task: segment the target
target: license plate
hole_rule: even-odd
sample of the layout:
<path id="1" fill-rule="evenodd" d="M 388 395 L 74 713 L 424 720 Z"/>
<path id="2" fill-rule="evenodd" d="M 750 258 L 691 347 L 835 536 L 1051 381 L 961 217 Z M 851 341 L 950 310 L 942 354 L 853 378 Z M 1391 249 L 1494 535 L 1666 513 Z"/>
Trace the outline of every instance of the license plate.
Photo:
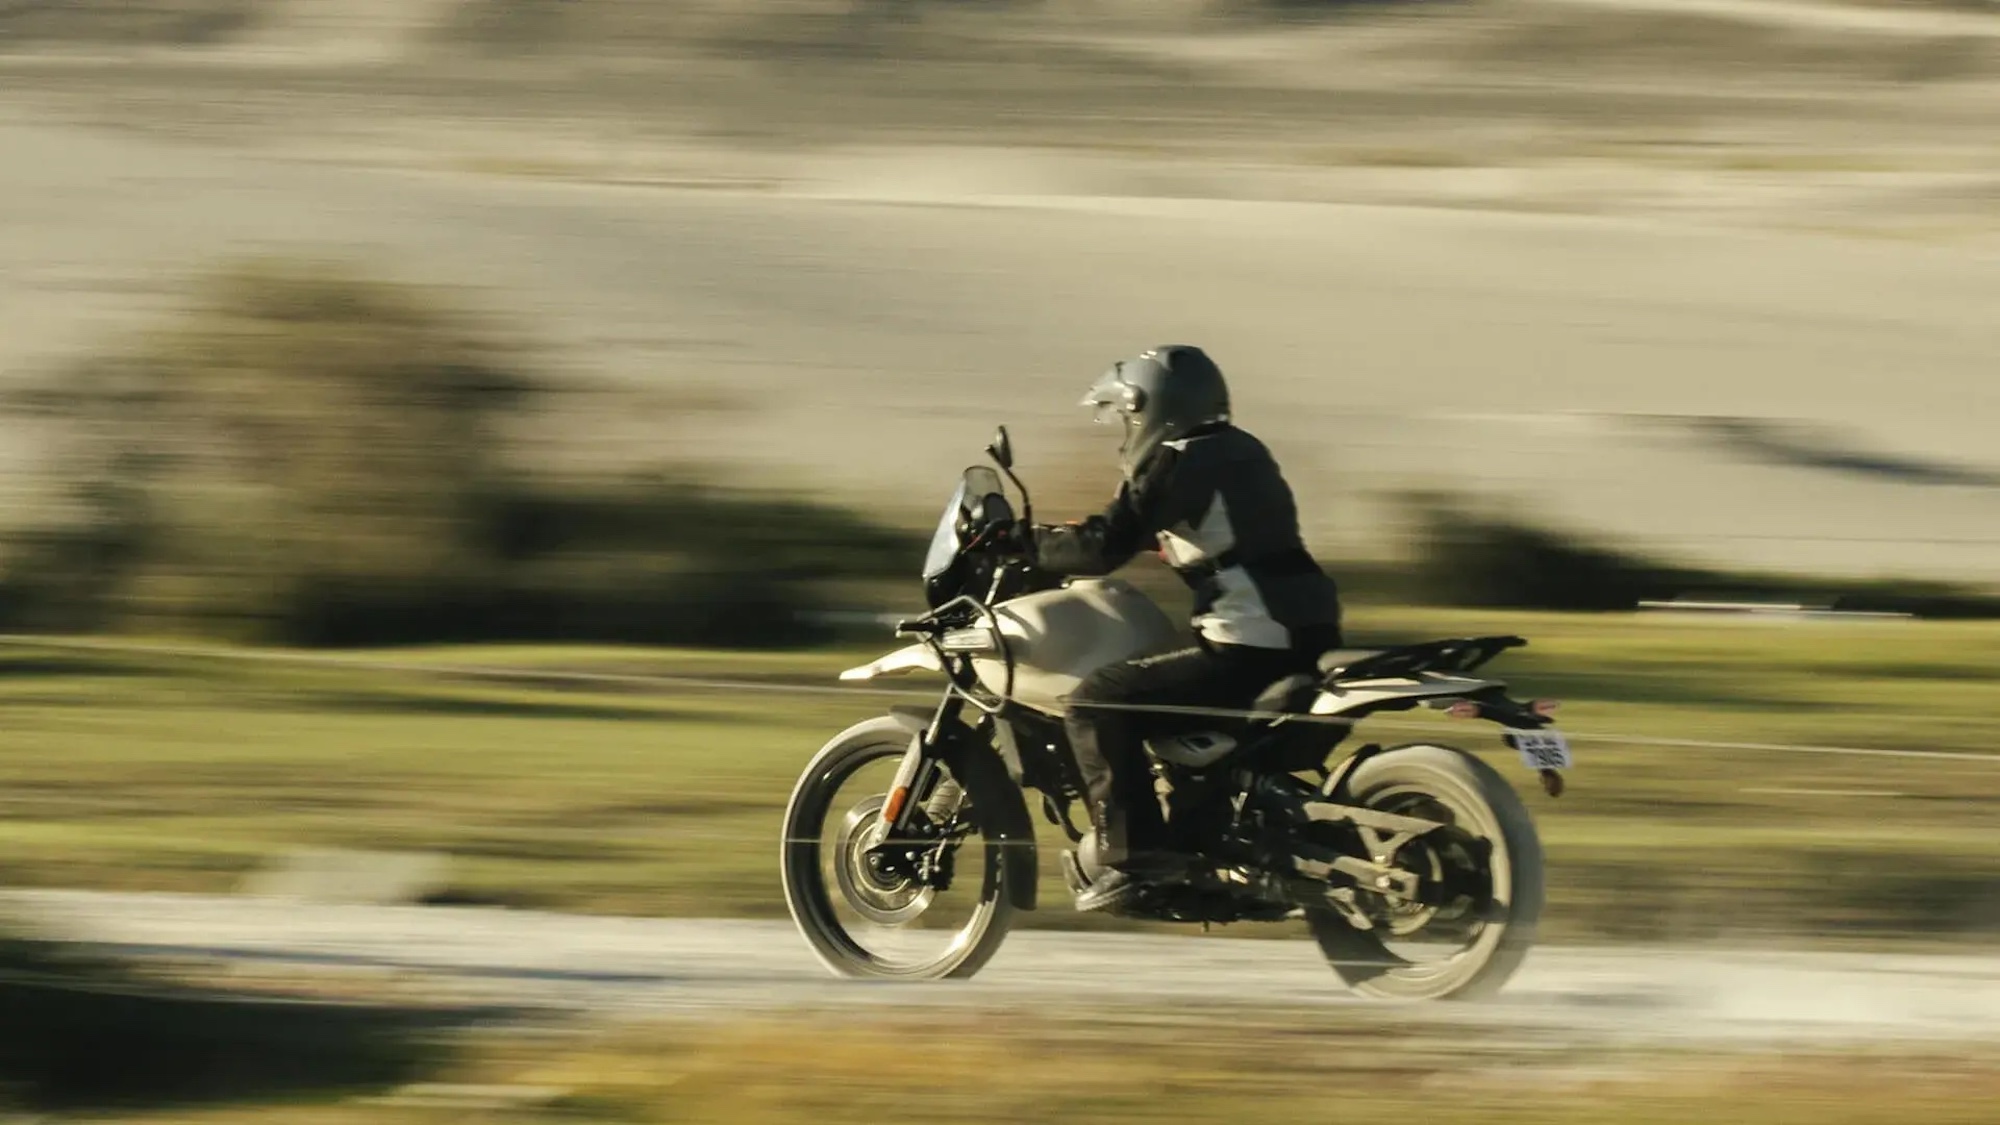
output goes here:
<path id="1" fill-rule="evenodd" d="M 1572 755 L 1565 735 L 1552 730 L 1507 732 L 1506 739 L 1520 753 L 1527 768 L 1534 770 L 1552 769 L 1556 770 L 1569 769 L 1572 764 Z"/>

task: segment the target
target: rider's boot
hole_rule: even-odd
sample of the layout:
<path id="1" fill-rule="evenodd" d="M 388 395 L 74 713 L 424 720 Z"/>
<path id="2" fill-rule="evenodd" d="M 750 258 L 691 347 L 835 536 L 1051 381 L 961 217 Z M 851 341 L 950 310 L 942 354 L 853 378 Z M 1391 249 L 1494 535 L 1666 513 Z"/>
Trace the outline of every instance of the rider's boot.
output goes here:
<path id="1" fill-rule="evenodd" d="M 1132 853 L 1122 864 L 1106 869 L 1075 898 L 1076 909 L 1081 912 L 1116 912 L 1127 908 L 1147 888 L 1171 886 L 1184 881 L 1192 865 L 1191 857 L 1172 852 L 1146 851 Z"/>
<path id="2" fill-rule="evenodd" d="M 1172 885 L 1185 880 L 1193 863 L 1192 857 L 1161 845 L 1167 835 L 1156 805 L 1134 816 L 1128 810 L 1108 802 L 1093 806 L 1095 870 L 1089 872 L 1091 883 L 1076 896 L 1075 906 L 1079 912 L 1117 912 L 1129 906 L 1145 888 Z M 1132 823 L 1145 817 L 1145 811 L 1153 814 L 1147 824 Z"/>

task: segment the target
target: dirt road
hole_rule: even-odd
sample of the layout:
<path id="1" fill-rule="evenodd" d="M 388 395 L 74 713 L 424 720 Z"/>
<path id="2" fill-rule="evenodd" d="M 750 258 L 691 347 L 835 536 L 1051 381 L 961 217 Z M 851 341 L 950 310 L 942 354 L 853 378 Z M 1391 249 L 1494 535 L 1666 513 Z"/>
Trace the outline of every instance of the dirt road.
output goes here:
<path id="1" fill-rule="evenodd" d="M 1275 1008 L 1363 1003 L 1344 992 L 1307 942 L 1048 932 L 1019 932 L 977 979 L 938 985 L 877 985 L 831 979 L 787 923 L 589 917 L 459 908 L 330 905 L 247 898 L 14 891 L 5 898 L 55 933 L 156 954 L 412 977 L 448 994 L 617 1016 L 682 1016 L 795 1006 L 1092 1004 Z M 1369 1017 L 1491 1026 L 1591 1041 L 1750 1043 L 1778 1041 L 2000 1041 L 2000 958 L 1985 956 L 1836 955 L 1703 949 L 1555 948 L 1537 951 L 1502 999 L 1489 1005 L 1367 1006 Z"/>

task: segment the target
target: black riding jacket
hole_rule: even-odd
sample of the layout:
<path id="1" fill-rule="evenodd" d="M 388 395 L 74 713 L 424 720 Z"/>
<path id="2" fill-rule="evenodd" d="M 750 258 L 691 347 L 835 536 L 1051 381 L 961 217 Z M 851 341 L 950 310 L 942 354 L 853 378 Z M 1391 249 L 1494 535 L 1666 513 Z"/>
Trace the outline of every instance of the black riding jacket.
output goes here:
<path id="1" fill-rule="evenodd" d="M 1195 591 L 1194 626 L 1206 640 L 1220 644 L 1279 649 L 1294 647 L 1294 631 L 1339 629 L 1340 610 L 1337 586 L 1319 567 L 1303 545 L 1294 497 L 1267 448 L 1250 433 L 1224 424 L 1163 445 L 1119 491 L 1107 510 L 1078 524 L 1035 528 L 1035 560 L 1041 568 L 1066 575 L 1109 575 L 1157 540 L 1162 557 Z"/>

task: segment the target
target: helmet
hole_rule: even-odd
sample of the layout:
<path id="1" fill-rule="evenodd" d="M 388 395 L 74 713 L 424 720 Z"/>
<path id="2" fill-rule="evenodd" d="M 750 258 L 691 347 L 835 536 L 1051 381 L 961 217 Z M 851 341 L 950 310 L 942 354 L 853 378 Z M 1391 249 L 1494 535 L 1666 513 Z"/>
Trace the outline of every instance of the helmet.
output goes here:
<path id="1" fill-rule="evenodd" d="M 1125 436 L 1120 450 L 1121 468 L 1128 479 L 1134 478 L 1163 443 L 1183 437 L 1204 426 L 1229 421 L 1230 411 L 1228 391 L 1220 368 L 1200 348 L 1187 345 L 1163 345 L 1113 365 L 1089 389 L 1080 404 L 1096 408 L 1099 423 L 1122 419 Z"/>

